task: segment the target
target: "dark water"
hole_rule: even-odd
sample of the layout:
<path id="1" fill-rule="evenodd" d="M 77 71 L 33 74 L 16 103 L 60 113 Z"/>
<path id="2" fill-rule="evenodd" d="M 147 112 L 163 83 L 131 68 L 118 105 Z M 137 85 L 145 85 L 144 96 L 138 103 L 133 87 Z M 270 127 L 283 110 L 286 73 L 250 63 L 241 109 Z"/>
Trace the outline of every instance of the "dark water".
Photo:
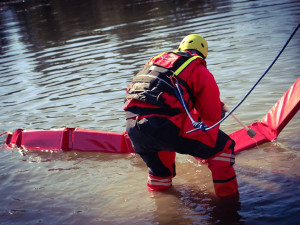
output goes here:
<path id="1" fill-rule="evenodd" d="M 93 1 L 64 0 L 24 1 L 0 1 L 0 25 L 1 47 L 0 70 L 0 132 L 13 130 L 18 128 L 35 129 L 59 128 L 68 126 L 107 131 L 121 132 L 125 130 L 123 107 L 124 92 L 132 77 L 150 57 L 161 52 L 175 49 L 183 37 L 190 33 L 204 34 L 209 43 L 208 67 L 215 76 L 220 88 L 222 100 L 230 107 L 234 107 L 271 63 L 300 20 L 300 2 L 295 0 L 253 1 L 238 0 L 208 1 L 138 1 L 129 0 Z M 237 157 L 236 168 L 240 190 L 240 202 L 223 202 L 214 196 L 210 173 L 205 165 L 198 164 L 193 158 L 181 155 L 177 157 L 177 176 L 173 182 L 174 186 L 169 192 L 150 194 L 146 189 L 147 168 L 136 155 L 120 155 L 96 153 L 63 152 L 57 153 L 28 152 L 17 149 L 9 150 L 2 145 L 0 153 L 0 224 L 251 224 L 298 224 L 300 220 L 300 116 L 298 112 L 276 141 L 240 153 Z M 254 91 L 235 113 L 246 125 L 260 119 L 299 76 L 300 36 L 298 32 L 275 65 Z M 230 118 L 221 125 L 223 130 L 229 133 L 241 128 Z M 5 138 L 0 136 L 0 144 L 4 143 Z"/>

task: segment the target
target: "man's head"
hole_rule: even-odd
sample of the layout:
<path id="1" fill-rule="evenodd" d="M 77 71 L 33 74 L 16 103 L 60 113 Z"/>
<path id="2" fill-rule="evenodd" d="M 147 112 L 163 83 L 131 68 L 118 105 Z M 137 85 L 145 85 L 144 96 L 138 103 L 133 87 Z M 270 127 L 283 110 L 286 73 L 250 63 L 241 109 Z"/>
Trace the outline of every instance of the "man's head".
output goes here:
<path id="1" fill-rule="evenodd" d="M 199 52 L 203 55 L 204 58 L 206 58 L 208 54 L 208 46 L 207 42 L 201 35 L 195 34 L 191 34 L 187 36 L 181 41 L 181 42 L 178 48 L 179 51 L 191 50 L 195 50 Z"/>

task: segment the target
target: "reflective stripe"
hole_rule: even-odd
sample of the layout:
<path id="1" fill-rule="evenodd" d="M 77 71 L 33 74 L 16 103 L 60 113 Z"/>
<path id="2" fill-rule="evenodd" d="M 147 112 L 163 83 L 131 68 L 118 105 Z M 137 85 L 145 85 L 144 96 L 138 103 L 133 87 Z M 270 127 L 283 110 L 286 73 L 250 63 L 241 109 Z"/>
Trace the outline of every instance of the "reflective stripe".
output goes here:
<path id="1" fill-rule="evenodd" d="M 163 186 L 171 186 L 172 184 L 172 179 L 170 178 L 162 179 L 152 178 L 148 176 L 148 184 L 152 185 Z"/>
<path id="2" fill-rule="evenodd" d="M 234 157 L 234 155 L 232 154 L 225 153 L 221 153 L 220 156 Z"/>
<path id="3" fill-rule="evenodd" d="M 227 161 L 230 162 L 235 162 L 235 159 L 233 158 L 228 158 L 220 157 L 216 157 L 211 160 Z"/>
<path id="4" fill-rule="evenodd" d="M 234 164 L 235 160 L 235 156 L 234 154 L 222 153 L 218 156 L 213 158 L 212 160 L 216 160 L 223 161 L 233 162 Z"/>
<path id="5" fill-rule="evenodd" d="M 148 181 L 148 184 L 154 185 L 167 186 L 171 186 L 172 184 L 172 182 L 166 183 L 156 182 Z"/>
<path id="6" fill-rule="evenodd" d="M 159 179 L 148 177 L 148 181 L 153 181 L 166 182 L 170 182 L 173 180 L 171 178 L 161 179 Z"/>
<path id="7" fill-rule="evenodd" d="M 135 76 L 139 77 L 137 76 L 142 77 L 151 77 L 157 79 L 158 79 L 163 82 L 167 85 L 173 89 L 174 87 L 164 80 L 159 78 L 156 76 L 148 74 L 140 74 Z"/>
<path id="8" fill-rule="evenodd" d="M 202 59 L 202 57 L 198 56 L 194 56 L 190 58 L 177 69 L 174 73 L 177 77 L 190 63 L 198 58 Z"/>
<path id="9" fill-rule="evenodd" d="M 158 72 L 163 73 L 167 72 L 169 70 L 166 68 L 161 67 L 153 65 L 148 69 L 151 71 L 153 70 Z"/>

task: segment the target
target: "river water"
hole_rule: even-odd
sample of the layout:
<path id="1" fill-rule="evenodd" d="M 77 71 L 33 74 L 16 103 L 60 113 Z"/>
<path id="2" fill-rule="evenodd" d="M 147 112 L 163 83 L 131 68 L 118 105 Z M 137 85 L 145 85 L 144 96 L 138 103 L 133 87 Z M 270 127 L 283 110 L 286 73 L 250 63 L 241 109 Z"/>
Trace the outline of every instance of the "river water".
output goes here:
<path id="1" fill-rule="evenodd" d="M 232 108 L 237 104 L 271 63 L 300 21 L 300 2 L 296 0 L 261 0 L 257 1 L 235 0 L 193 0 L 172 1 L 150 0 L 99 1 L 59 0 L 15 0 L 0 2 L 0 31 L 1 39 L 0 80 L 0 133 L 20 128 L 31 129 L 44 129 L 68 127 L 77 127 L 104 131 L 121 132 L 125 130 L 123 103 L 126 88 L 132 77 L 152 55 L 176 49 L 182 38 L 189 33 L 199 33 L 205 36 L 209 44 L 208 68 L 213 73 L 220 88 L 222 101 Z M 147 168 L 138 156 L 98 153 L 66 152 L 51 153 L 26 151 L 18 149 L 8 149 L 3 145 L 5 137 L 0 137 L 0 224 L 250 224 L 300 224 L 300 115 L 298 112 L 275 141 L 239 153 L 236 158 L 236 169 L 240 191 L 239 202 L 222 201 L 215 197 L 209 171 L 205 165 L 199 164 L 190 156 L 177 155 L 177 173 L 172 190 L 161 193 L 149 193 L 146 189 Z M 260 120 L 299 76 L 300 36 L 298 32 L 274 66 L 242 105 L 236 110 L 236 115 L 246 124 Z M 241 128 L 233 119 L 229 118 L 220 126 L 225 132 L 229 133 Z"/>

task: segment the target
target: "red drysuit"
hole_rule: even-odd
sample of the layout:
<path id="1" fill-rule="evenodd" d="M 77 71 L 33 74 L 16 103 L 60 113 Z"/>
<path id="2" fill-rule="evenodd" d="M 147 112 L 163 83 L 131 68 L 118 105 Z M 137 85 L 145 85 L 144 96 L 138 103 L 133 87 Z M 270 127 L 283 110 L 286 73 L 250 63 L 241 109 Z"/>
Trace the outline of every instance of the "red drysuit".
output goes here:
<path id="1" fill-rule="evenodd" d="M 237 193 L 237 183 L 234 170 L 232 166 L 234 163 L 234 141 L 217 127 L 206 132 L 198 131 L 188 134 L 185 132 L 194 129 L 185 111 L 174 91 L 174 80 L 177 80 L 182 90 L 185 101 L 195 121 L 202 121 L 206 126 L 211 126 L 218 122 L 221 118 L 222 104 L 220 100 L 220 96 L 219 89 L 212 74 L 207 70 L 205 60 L 195 54 L 187 52 L 175 52 L 163 53 L 155 57 L 151 58 L 141 71 L 133 78 L 131 85 L 127 88 L 126 103 L 125 107 L 127 124 L 126 129 L 135 150 L 142 158 L 149 168 L 148 187 L 151 190 L 159 190 L 167 188 L 172 185 L 172 179 L 175 175 L 175 152 L 183 154 L 188 154 L 200 158 L 207 159 L 209 169 L 211 170 L 215 189 L 217 195 L 222 197 Z"/>

